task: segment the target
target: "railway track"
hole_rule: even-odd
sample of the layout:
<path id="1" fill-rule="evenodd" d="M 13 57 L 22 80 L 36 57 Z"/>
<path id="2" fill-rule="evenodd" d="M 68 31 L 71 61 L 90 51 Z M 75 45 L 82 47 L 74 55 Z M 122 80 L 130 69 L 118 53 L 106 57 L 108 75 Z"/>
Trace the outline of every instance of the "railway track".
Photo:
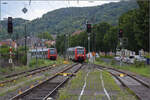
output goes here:
<path id="1" fill-rule="evenodd" d="M 70 65 L 70 66 L 55 74 L 48 79 L 39 84 L 38 84 L 35 86 L 26 90 L 21 94 L 19 94 L 11 98 L 10 100 L 47 100 L 47 98 L 55 98 L 55 93 L 57 92 L 58 88 L 59 88 L 70 79 L 71 76 L 73 76 L 73 74 L 77 72 L 83 65 L 81 64 L 73 64 L 75 65 Z"/>
<path id="2" fill-rule="evenodd" d="M 133 75 L 131 75 L 125 72 L 112 68 L 110 68 L 98 65 L 95 65 L 95 67 L 101 69 L 101 70 L 105 70 L 107 71 L 112 75 L 125 87 L 134 95 L 140 100 L 150 100 L 150 87 L 147 83 L 142 80 L 137 78 Z"/>
<path id="3" fill-rule="evenodd" d="M 12 82 L 15 80 L 17 80 L 23 77 L 25 77 L 39 73 L 43 71 L 44 71 L 48 70 L 52 68 L 52 65 L 48 65 L 50 66 L 44 66 L 39 68 L 31 69 L 33 70 L 24 71 L 19 73 L 11 74 L 3 77 L 7 79 L 7 78 L 11 78 L 9 79 L 4 81 L 0 81 L 0 84 L 4 84 Z"/>

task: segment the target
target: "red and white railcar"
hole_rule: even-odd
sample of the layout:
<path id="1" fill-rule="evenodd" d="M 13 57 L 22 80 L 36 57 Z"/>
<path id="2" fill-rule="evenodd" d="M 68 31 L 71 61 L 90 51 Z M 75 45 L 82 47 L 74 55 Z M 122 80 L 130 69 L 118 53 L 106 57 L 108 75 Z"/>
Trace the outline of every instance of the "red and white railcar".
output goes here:
<path id="1" fill-rule="evenodd" d="M 67 49 L 67 54 L 69 58 L 70 59 L 74 61 L 82 62 L 85 61 L 86 57 L 86 51 L 84 47 L 78 46 L 76 47 L 72 47 Z"/>
<path id="2" fill-rule="evenodd" d="M 33 49 L 29 50 L 29 54 L 30 54 L 32 58 L 43 58 L 52 60 L 56 60 L 57 58 L 57 50 L 54 48 L 36 48 L 38 49 Z"/>
<path id="3" fill-rule="evenodd" d="M 57 50 L 54 48 L 49 48 L 48 51 L 48 59 L 56 60 L 57 58 Z"/>

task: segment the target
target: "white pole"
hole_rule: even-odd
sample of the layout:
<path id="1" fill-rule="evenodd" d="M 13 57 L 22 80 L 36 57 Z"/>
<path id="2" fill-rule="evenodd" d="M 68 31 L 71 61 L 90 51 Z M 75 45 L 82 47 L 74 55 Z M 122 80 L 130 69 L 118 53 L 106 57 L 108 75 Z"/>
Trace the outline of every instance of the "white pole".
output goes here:
<path id="1" fill-rule="evenodd" d="M 123 61 L 122 56 L 122 38 L 120 38 L 120 44 L 121 48 L 120 52 L 121 50 L 120 55 L 120 66 L 122 66 L 122 59 Z"/>

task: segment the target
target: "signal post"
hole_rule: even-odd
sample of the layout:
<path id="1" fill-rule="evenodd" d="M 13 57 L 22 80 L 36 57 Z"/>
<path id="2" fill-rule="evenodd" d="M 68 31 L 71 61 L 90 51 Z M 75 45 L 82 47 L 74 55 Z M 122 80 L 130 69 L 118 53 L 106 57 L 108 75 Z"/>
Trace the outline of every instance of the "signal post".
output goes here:
<path id="1" fill-rule="evenodd" d="M 88 51 L 89 63 L 89 67 L 90 65 L 90 60 L 92 57 L 91 58 L 92 55 L 90 53 L 90 36 L 92 31 L 92 27 L 90 22 L 89 24 L 88 20 L 86 24 L 86 29 L 88 36 Z"/>
<path id="2" fill-rule="evenodd" d="M 7 31 L 8 29 L 8 34 L 10 34 L 10 39 L 13 32 L 13 26 L 12 17 L 8 17 L 8 27 Z M 9 55 L 9 62 L 13 67 L 12 53 L 13 55 L 12 50 L 12 42 L 10 42 Z"/>
<path id="3" fill-rule="evenodd" d="M 123 53 L 123 49 L 122 51 L 123 47 L 122 49 L 123 45 L 123 40 L 122 42 L 123 38 L 122 40 L 123 36 L 123 30 L 121 29 L 119 29 L 119 32 L 118 37 L 120 41 L 120 48 L 121 46 L 120 51 L 121 51 L 120 54 L 120 66 L 122 66 L 122 65 L 123 55 L 122 57 Z"/>
<path id="4" fill-rule="evenodd" d="M 90 38 L 91 28 L 91 24 L 87 21 L 86 25 L 88 36 L 88 51 L 90 54 Z"/>

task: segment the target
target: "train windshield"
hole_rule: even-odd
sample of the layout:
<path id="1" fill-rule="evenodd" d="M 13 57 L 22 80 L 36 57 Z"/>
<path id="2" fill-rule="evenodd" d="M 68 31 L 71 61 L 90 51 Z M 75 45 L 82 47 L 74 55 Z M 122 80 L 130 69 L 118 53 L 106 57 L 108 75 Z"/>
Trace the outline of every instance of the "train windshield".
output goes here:
<path id="1" fill-rule="evenodd" d="M 50 54 L 55 54 L 55 50 L 50 50 Z"/>
<path id="2" fill-rule="evenodd" d="M 84 50 L 79 50 L 78 49 L 77 54 L 84 54 Z"/>

